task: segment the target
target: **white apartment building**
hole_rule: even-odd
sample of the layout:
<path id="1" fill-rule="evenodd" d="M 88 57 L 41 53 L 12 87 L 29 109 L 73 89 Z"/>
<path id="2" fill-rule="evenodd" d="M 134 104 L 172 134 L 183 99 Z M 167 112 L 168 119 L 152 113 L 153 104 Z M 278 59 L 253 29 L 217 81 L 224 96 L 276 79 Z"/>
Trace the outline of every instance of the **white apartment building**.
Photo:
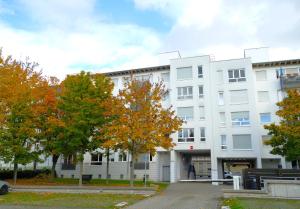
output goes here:
<path id="1" fill-rule="evenodd" d="M 267 133 L 263 126 L 272 122 L 280 122 L 275 113 L 277 109 L 276 103 L 284 98 L 284 89 L 292 87 L 300 88 L 300 59 L 279 61 L 255 62 L 249 57 L 217 61 L 212 60 L 210 56 L 196 56 L 191 57 L 171 59 L 169 65 L 144 68 L 107 73 L 113 80 L 115 84 L 114 94 L 118 92 L 132 75 L 136 79 L 148 79 L 152 82 L 157 82 L 163 80 L 169 93 L 164 99 L 163 103 L 166 107 L 172 105 L 178 116 L 182 118 L 185 122 L 179 132 L 171 136 L 176 146 L 170 151 L 158 148 L 155 156 L 146 157 L 142 156 L 135 164 L 136 179 L 140 179 L 147 175 L 151 180 L 176 182 L 188 178 L 188 167 L 193 163 L 196 173 L 196 178 L 224 179 L 224 171 L 239 172 L 244 168 L 252 167 L 261 168 L 291 168 L 295 166 L 280 156 L 270 154 L 270 148 L 262 143 L 268 138 Z M 106 159 L 100 149 L 92 153 L 86 153 L 84 161 L 84 174 L 93 174 L 93 178 L 106 178 Z M 130 156 L 126 153 L 113 152 L 109 157 L 110 165 L 109 178 L 116 179 L 129 179 L 129 164 Z M 78 177 L 78 166 L 72 164 L 72 157 L 61 159 L 57 166 L 58 176 L 72 178 Z"/>

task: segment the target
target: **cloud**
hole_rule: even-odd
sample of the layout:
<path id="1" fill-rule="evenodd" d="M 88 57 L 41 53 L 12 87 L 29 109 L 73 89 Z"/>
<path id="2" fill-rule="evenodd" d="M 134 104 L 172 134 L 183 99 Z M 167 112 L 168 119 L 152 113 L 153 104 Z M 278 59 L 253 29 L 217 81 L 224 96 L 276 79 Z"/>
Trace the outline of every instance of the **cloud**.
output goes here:
<path id="1" fill-rule="evenodd" d="M 207 54 L 216 54 L 217 59 L 222 59 L 235 58 L 237 51 L 241 51 L 245 48 L 250 48 L 264 46 L 268 46 L 277 53 L 270 54 L 277 54 L 274 58 L 278 59 L 278 52 L 284 48 L 284 54 L 282 51 L 282 58 L 286 58 L 286 52 L 288 49 L 288 54 L 294 58 L 300 56 L 298 48 L 300 44 L 300 13 L 299 15 L 300 2 L 289 0 L 285 1 L 275 0 L 246 0 L 242 1 L 230 0 L 173 0 L 154 1 L 134 0 L 137 8 L 145 10 L 154 10 L 174 20 L 174 24 L 171 30 L 164 39 L 162 49 L 166 51 L 173 50 L 180 50 L 182 54 L 195 55 L 196 52 L 201 52 Z M 227 50 L 223 49 L 227 46 Z M 177 12 L 168 11 L 172 10 Z"/>
<path id="2" fill-rule="evenodd" d="M 126 63 L 137 63 L 145 65 L 150 65 L 151 59 L 151 54 L 155 54 L 161 45 L 159 34 L 150 29 L 131 24 L 108 24 L 93 10 L 95 1 L 91 0 L 43 1 L 28 1 L 20 0 L 20 4 L 23 5 L 25 11 L 30 13 L 33 21 L 38 21 L 40 25 L 38 30 L 32 31 L 17 29 L 0 21 L 0 45 L 7 54 L 15 55 L 14 57 L 23 59 L 28 56 L 34 61 L 38 62 L 46 75 L 54 75 L 62 78 L 67 74 L 78 72 L 81 70 L 98 71 L 103 68 L 115 69 L 124 66 L 131 66 Z"/>

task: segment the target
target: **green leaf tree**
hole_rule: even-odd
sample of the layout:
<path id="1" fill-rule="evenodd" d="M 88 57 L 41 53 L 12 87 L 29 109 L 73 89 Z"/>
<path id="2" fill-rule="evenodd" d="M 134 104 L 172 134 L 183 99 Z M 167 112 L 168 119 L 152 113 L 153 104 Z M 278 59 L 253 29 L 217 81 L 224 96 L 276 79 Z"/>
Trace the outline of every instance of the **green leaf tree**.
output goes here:
<path id="1" fill-rule="evenodd" d="M 63 145 L 65 154 L 77 154 L 77 158 L 79 162 L 80 169 L 79 170 L 79 185 L 82 186 L 83 162 L 84 153 L 92 151 L 101 146 L 101 140 L 96 140 L 98 137 L 98 130 L 106 123 L 106 119 L 104 116 L 104 102 L 111 97 L 113 85 L 110 79 L 100 74 L 92 75 L 89 73 L 81 72 L 80 74 L 74 75 L 69 75 L 62 83 L 61 88 L 61 92 L 58 107 L 63 113 L 62 117 L 65 127 Z"/>
<path id="2" fill-rule="evenodd" d="M 268 145 L 272 146 L 271 153 L 279 155 L 286 157 L 287 160 L 292 161 L 294 160 L 299 161 L 300 159 L 300 94 L 298 90 L 289 90 L 287 93 L 287 97 L 284 98 L 283 101 L 276 103 L 279 109 L 276 113 L 281 119 L 280 123 L 278 124 L 273 123 L 269 125 L 263 126 L 269 131 L 269 135 L 272 135 L 271 139 L 265 142 Z"/>

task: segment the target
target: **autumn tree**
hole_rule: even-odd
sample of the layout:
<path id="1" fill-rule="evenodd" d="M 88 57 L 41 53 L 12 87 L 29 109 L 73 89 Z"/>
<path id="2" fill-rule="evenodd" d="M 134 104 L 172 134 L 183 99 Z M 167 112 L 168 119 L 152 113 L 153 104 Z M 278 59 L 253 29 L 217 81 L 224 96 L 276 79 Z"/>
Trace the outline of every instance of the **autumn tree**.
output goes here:
<path id="1" fill-rule="evenodd" d="M 35 123 L 35 119 L 39 113 L 38 114 L 37 108 L 42 101 L 41 92 L 41 87 L 45 85 L 46 81 L 41 75 L 41 73 L 35 71 L 36 64 L 32 63 L 13 60 L 11 57 L 4 58 L 0 51 L 0 157 L 6 162 L 12 162 L 14 165 L 14 184 L 16 184 L 17 176 L 18 164 L 27 164 L 31 162 L 39 160 L 40 150 L 35 149 L 37 142 L 37 128 Z"/>
<path id="2" fill-rule="evenodd" d="M 170 135 L 180 129 L 182 122 L 175 114 L 171 107 L 166 109 L 162 107 L 162 98 L 166 92 L 162 83 L 151 84 L 149 80 L 142 82 L 134 80 L 125 84 L 124 90 L 120 90 L 119 94 L 114 101 L 114 104 L 109 107 L 111 107 L 108 114 L 115 116 L 115 119 L 113 120 L 104 127 L 104 134 L 108 134 L 108 140 L 103 144 L 108 144 L 108 146 L 118 146 L 124 151 L 128 151 L 131 156 L 130 167 L 130 185 L 133 186 L 134 176 L 134 162 L 137 158 L 139 154 L 150 153 L 154 155 L 157 147 L 162 147 L 169 150 L 173 145 Z"/>
<path id="3" fill-rule="evenodd" d="M 51 156 L 52 160 L 51 175 L 52 179 L 56 177 L 55 168 L 59 157 L 65 148 L 63 143 L 64 137 L 63 132 L 64 134 L 64 123 L 62 120 L 62 111 L 58 107 L 58 102 L 60 90 L 59 84 L 59 80 L 54 77 L 50 77 L 43 87 L 43 90 L 38 93 L 42 94 L 40 95 L 43 99 L 37 108 L 39 114 L 35 119 L 37 126 L 38 132 L 37 137 L 39 140 L 43 150 L 43 153 L 47 156 Z"/>
<path id="4" fill-rule="evenodd" d="M 76 153 L 78 156 L 78 160 L 80 164 L 79 185 L 82 185 L 83 161 L 84 154 L 87 152 L 91 152 L 100 146 L 100 140 L 95 140 L 97 137 L 98 131 L 106 122 L 104 115 L 103 117 L 104 111 L 103 102 L 111 96 L 113 85 L 111 80 L 100 74 L 94 75 L 90 75 L 89 73 L 81 72 L 80 74 L 74 75 L 69 75 L 62 83 L 59 104 L 59 109 L 63 112 L 62 119 L 65 125 L 64 132 L 64 140 L 63 140 L 66 154 L 72 154 Z"/>
<path id="5" fill-rule="evenodd" d="M 279 155 L 286 157 L 290 161 L 295 160 L 300 161 L 300 94 L 298 90 L 290 90 L 287 92 L 287 96 L 282 101 L 277 103 L 279 109 L 276 113 L 281 119 L 280 123 L 278 124 L 273 123 L 269 125 L 265 125 L 265 129 L 269 130 L 269 135 L 272 136 L 270 140 L 266 142 L 267 145 L 271 145 L 272 147 L 271 153 Z"/>

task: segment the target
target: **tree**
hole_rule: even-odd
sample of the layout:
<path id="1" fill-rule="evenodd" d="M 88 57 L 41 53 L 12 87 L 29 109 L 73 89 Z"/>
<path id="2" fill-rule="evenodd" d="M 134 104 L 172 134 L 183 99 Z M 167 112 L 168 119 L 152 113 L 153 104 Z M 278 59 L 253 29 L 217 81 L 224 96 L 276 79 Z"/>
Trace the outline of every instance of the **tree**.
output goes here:
<path id="1" fill-rule="evenodd" d="M 133 186 L 134 172 L 134 162 L 137 158 L 139 154 L 150 153 L 154 155 L 157 147 L 162 147 L 166 149 L 173 147 L 172 139 L 170 137 L 171 134 L 180 129 L 182 122 L 171 108 L 163 109 L 161 102 L 162 98 L 166 92 L 162 83 L 151 84 L 149 81 L 142 82 L 134 80 L 125 85 L 124 89 L 120 91 L 118 96 L 113 101 L 113 105 L 110 105 L 110 108 L 107 114 L 116 117 L 103 128 L 104 134 L 108 134 L 107 140 L 103 143 L 108 146 L 119 147 L 124 151 L 128 151 L 131 155 L 130 168 L 130 185 Z"/>
<path id="2" fill-rule="evenodd" d="M 103 103 L 107 99 L 111 97 L 113 85 L 110 79 L 102 75 L 98 74 L 93 76 L 88 73 L 82 72 L 80 74 L 67 76 L 67 77 L 62 83 L 59 104 L 59 109 L 63 111 L 62 119 L 65 125 L 64 138 L 64 154 L 78 154 L 78 159 L 80 163 L 79 183 L 80 187 L 82 184 L 83 162 L 84 153 L 94 150 L 100 146 L 100 140 L 97 140 L 98 129 L 102 127 L 106 122 L 106 118 L 104 116 L 104 107 Z"/>
<path id="3" fill-rule="evenodd" d="M 41 93 L 40 91 L 46 82 L 40 73 L 35 71 L 36 64 L 27 62 L 23 62 L 14 60 L 10 57 L 4 58 L 0 52 L 0 157 L 6 162 L 13 162 L 14 166 L 14 184 L 16 184 L 17 176 L 18 164 L 26 164 L 35 161 L 39 161 L 40 150 L 35 149 L 35 146 L 38 142 L 36 137 L 37 133 L 35 119 L 38 114 L 37 108 L 42 100 Z"/>
<path id="4" fill-rule="evenodd" d="M 43 91 L 39 92 L 44 94 L 40 95 L 43 97 L 43 102 L 41 102 L 38 109 L 39 113 L 36 121 L 37 127 L 39 131 L 37 136 L 42 146 L 44 153 L 48 156 L 50 155 L 52 158 L 52 162 L 51 175 L 52 179 L 56 177 L 56 173 L 55 171 L 56 165 L 60 155 L 64 151 L 63 140 L 63 133 L 64 123 L 62 120 L 62 112 L 58 108 L 58 102 L 60 89 L 59 88 L 59 81 L 56 77 L 51 77 L 45 85 Z"/>
<path id="5" fill-rule="evenodd" d="M 287 93 L 287 97 L 283 99 L 283 101 L 277 103 L 279 110 L 275 113 L 282 119 L 278 125 L 274 123 L 265 126 L 272 138 L 266 142 L 267 145 L 271 145 L 272 147 L 271 153 L 280 155 L 286 157 L 290 161 L 295 160 L 300 161 L 300 94 L 298 90 L 289 90 Z"/>

